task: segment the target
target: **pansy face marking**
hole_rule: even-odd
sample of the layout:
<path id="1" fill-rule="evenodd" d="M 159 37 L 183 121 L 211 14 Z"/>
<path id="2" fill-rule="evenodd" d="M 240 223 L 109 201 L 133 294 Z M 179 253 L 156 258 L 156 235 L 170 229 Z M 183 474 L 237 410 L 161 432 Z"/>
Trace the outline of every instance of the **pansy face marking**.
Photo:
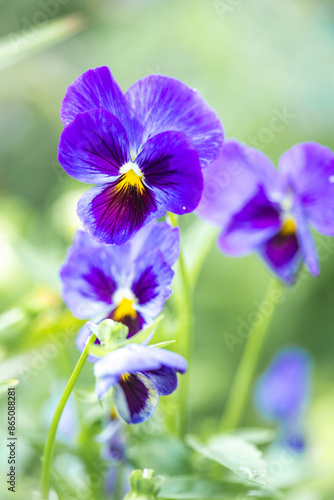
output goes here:
<path id="1" fill-rule="evenodd" d="M 264 154 L 234 140 L 227 140 L 220 157 L 204 171 L 204 188 L 202 200 L 198 208 L 199 215 L 221 227 L 222 231 L 218 239 L 218 245 L 222 251 L 232 256 L 244 255 L 254 251 L 260 255 L 276 275 L 288 283 L 294 283 L 300 264 L 305 261 L 306 266 L 313 275 L 318 275 L 319 271 L 318 257 L 310 227 L 327 236 L 334 236 L 334 185 L 331 181 L 334 176 L 334 153 L 328 148 L 315 143 L 298 144 L 282 155 L 278 171 Z M 229 173 L 229 182 L 215 182 L 216 179 L 221 179 Z M 237 166 L 230 175 L 231 164 Z"/>
<path id="2" fill-rule="evenodd" d="M 60 274 L 62 282 L 64 300 L 75 316 L 84 319 L 94 318 L 96 322 L 109 318 L 124 323 L 129 329 L 129 337 L 135 334 L 145 325 L 152 321 L 162 310 L 165 302 L 171 293 L 170 286 L 174 272 L 171 268 L 179 254 L 179 229 L 170 227 L 167 223 L 151 222 L 139 231 L 130 241 L 121 247 L 113 245 L 108 246 L 97 243 L 85 232 L 78 232 Z M 78 348 L 82 351 L 90 334 L 88 327 L 83 326 L 78 335 L 77 342 Z"/>
<path id="3" fill-rule="evenodd" d="M 133 84 L 124 95 L 106 66 L 85 72 L 68 88 L 61 107 L 61 117 L 65 128 L 60 139 L 58 159 L 67 173 L 80 181 L 97 185 L 82 196 L 78 204 L 77 212 L 84 228 L 97 242 L 121 245 L 127 241 L 145 224 L 164 215 L 167 210 L 180 215 L 191 212 L 196 208 L 201 197 L 203 186 L 202 168 L 218 157 L 224 138 L 223 128 L 215 112 L 210 108 L 199 94 L 177 80 L 157 75 L 152 75 Z"/>

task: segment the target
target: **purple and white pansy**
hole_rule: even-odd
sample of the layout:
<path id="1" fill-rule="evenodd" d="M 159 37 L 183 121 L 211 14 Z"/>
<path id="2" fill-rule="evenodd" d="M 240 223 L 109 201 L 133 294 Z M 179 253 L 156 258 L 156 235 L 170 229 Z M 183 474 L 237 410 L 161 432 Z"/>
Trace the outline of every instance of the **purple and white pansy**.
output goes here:
<path id="1" fill-rule="evenodd" d="M 114 386 L 114 402 L 119 416 L 129 424 L 141 423 L 151 417 L 158 403 L 159 397 L 171 394 L 177 387 L 177 373 L 185 373 L 187 369 L 187 364 L 184 358 L 178 354 L 164 349 L 136 344 L 131 344 L 103 356 L 94 366 L 94 373 L 97 378 L 96 391 L 100 399 L 110 388 Z"/>
<path id="2" fill-rule="evenodd" d="M 61 108 L 61 118 L 65 128 L 60 139 L 58 160 L 67 173 L 79 181 L 97 185 L 84 194 L 78 204 L 78 214 L 82 224 L 92 237 L 101 243 L 122 245 L 145 224 L 164 215 L 166 210 L 180 215 L 192 212 L 200 202 L 203 186 L 202 169 L 218 157 L 224 138 L 223 127 L 215 112 L 211 109 L 198 92 L 175 79 L 158 75 L 148 76 L 136 82 L 123 94 L 107 67 L 100 67 L 86 72 L 68 87 Z"/>
<path id="3" fill-rule="evenodd" d="M 334 153 L 327 147 L 314 143 L 303 143 L 295 145 L 280 158 L 278 171 L 264 154 L 235 140 L 227 140 L 220 156 L 212 165 L 203 171 L 204 179 L 203 197 L 198 208 L 198 214 L 205 219 L 220 226 L 222 230 L 218 240 L 219 248 L 225 253 L 232 256 L 244 255 L 254 251 L 260 255 L 278 277 L 288 283 L 294 283 L 299 265 L 304 261 L 312 275 L 319 275 L 319 263 L 316 247 L 311 234 L 310 227 L 327 236 L 334 236 Z"/>
<path id="4" fill-rule="evenodd" d="M 171 267 L 177 259 L 180 251 L 179 228 L 173 228 L 166 223 L 151 222 L 140 230 L 129 242 L 121 246 L 113 245 L 103 245 L 93 240 L 86 232 L 78 231 L 75 237 L 73 245 L 69 250 L 66 261 L 63 265 L 60 272 L 63 299 L 76 318 L 84 319 L 94 318 L 98 322 L 108 318 L 121 322 L 129 327 L 128 337 L 132 336 L 144 326 L 150 323 L 162 310 L 165 302 L 171 293 L 170 287 L 174 273 Z M 84 324 L 79 333 L 77 339 L 77 346 L 82 352 L 91 333 L 88 327 Z M 94 360 L 90 355 L 90 360 Z"/>

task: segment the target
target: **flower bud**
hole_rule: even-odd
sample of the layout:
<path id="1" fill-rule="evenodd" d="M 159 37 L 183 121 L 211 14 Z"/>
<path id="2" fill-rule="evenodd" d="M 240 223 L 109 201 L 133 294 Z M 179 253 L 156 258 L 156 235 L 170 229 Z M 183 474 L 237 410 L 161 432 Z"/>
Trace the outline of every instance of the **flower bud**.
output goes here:
<path id="1" fill-rule="evenodd" d="M 161 476 L 154 476 L 154 470 L 150 469 L 144 469 L 143 471 L 139 470 L 135 470 L 131 473 L 130 480 L 131 491 L 126 496 L 123 500 L 156 500 L 162 484 L 165 479 Z"/>

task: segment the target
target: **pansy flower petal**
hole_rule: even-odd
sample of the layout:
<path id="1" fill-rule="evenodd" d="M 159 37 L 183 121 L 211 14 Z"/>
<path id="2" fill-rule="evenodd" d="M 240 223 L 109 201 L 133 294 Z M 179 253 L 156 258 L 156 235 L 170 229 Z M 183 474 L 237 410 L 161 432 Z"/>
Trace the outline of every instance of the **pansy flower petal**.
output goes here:
<path id="1" fill-rule="evenodd" d="M 317 231 L 329 236 L 334 236 L 334 154 L 329 148 L 313 142 L 297 144 L 282 155 L 279 164 L 279 169 L 283 188 L 288 195 L 292 192 L 296 194 L 300 203 L 303 207 L 305 215 Z"/>
<path id="2" fill-rule="evenodd" d="M 259 185 L 264 186 L 266 193 L 270 196 L 275 196 L 278 186 L 278 176 L 274 166 L 267 156 L 260 152 L 233 139 L 227 139 L 224 144 L 222 151 L 218 159 L 207 167 L 203 172 L 204 185 L 203 194 L 197 210 L 198 215 L 204 219 L 223 228 L 227 225 L 234 214 L 240 211 L 242 207 L 254 197 L 258 190 Z"/>
<path id="3" fill-rule="evenodd" d="M 58 160 L 66 172 L 77 180 L 88 183 L 100 183 L 115 179 L 119 174 L 119 168 L 130 160 L 129 151 L 129 142 L 124 128 L 116 117 L 107 111 L 101 110 L 95 110 L 78 115 L 73 122 L 64 129 L 60 139 L 58 154 Z"/>
<path id="4" fill-rule="evenodd" d="M 225 231 L 222 232 L 218 239 L 218 244 L 221 250 L 227 254 L 236 256 L 246 254 L 254 250 L 254 248 L 262 243 L 279 231 L 281 223 L 280 218 L 279 207 L 275 204 L 269 201 L 262 186 L 260 186 L 256 195 L 238 212 L 233 216 Z"/>
<path id="5" fill-rule="evenodd" d="M 111 427 L 111 429 L 104 429 L 108 431 L 108 438 L 106 435 L 105 442 L 104 457 L 108 460 L 119 462 L 126 459 L 126 442 L 125 437 L 123 433 L 123 428 L 122 421 L 116 418 L 110 422 L 108 427 Z M 110 495 L 112 492 L 110 490 Z"/>
<path id="6" fill-rule="evenodd" d="M 104 66 L 88 70 L 79 77 L 67 88 L 65 96 L 62 102 L 60 114 L 64 126 L 68 125 L 74 120 L 76 116 L 84 112 L 99 109 L 103 109 L 110 112 L 118 118 L 126 129 L 130 142 L 136 143 L 140 143 L 142 128 L 135 117 L 134 111 L 128 103 L 118 85 L 114 79 L 108 67 Z"/>
<path id="7" fill-rule="evenodd" d="M 136 310 L 143 314 L 144 317 L 153 318 L 159 314 L 162 310 L 165 302 L 171 293 L 170 287 L 174 273 L 172 269 L 167 265 L 161 252 L 157 250 L 153 253 L 148 253 L 138 260 L 135 269 L 132 286 L 132 290 L 138 302 L 135 306 Z"/>
<path id="8" fill-rule="evenodd" d="M 75 240 L 73 245 L 68 252 L 67 258 L 60 271 L 60 275 L 62 283 L 62 295 L 65 302 L 75 316 L 82 319 L 86 319 L 101 313 L 111 306 L 112 302 L 112 297 L 117 288 L 116 278 L 112 271 L 106 249 L 101 249 L 97 252 L 94 246 L 90 247 L 83 247 L 80 240 L 77 248 Z"/>
<path id="9" fill-rule="evenodd" d="M 303 208 L 297 204 L 294 209 L 294 212 L 296 220 L 296 233 L 303 256 L 304 262 L 311 274 L 318 276 L 320 272 L 319 265 L 319 260 L 315 243 L 312 236 L 311 232 L 307 224 L 307 220 L 305 216 Z"/>
<path id="10" fill-rule="evenodd" d="M 101 399 L 104 394 L 112 387 L 118 384 L 118 378 L 113 376 L 107 376 L 97 380 L 96 387 L 96 393 L 99 399 Z"/>
<path id="11" fill-rule="evenodd" d="M 159 395 L 170 393 L 176 386 L 171 371 L 183 373 L 187 370 L 187 364 L 183 357 L 170 351 L 136 344 L 131 344 L 105 355 L 94 365 L 94 372 L 97 379 L 97 392 L 100 399 L 103 395 L 104 391 L 108 390 L 111 385 L 115 386 L 114 397 L 116 407 L 120 416 L 128 423 L 138 423 L 142 422 L 151 416 L 157 404 Z M 115 385 L 114 380 L 119 382 Z M 149 375 L 153 372 L 152 377 Z"/>
<path id="12" fill-rule="evenodd" d="M 300 348 L 289 348 L 283 350 L 277 354 L 269 367 L 260 378 L 256 386 L 255 399 L 258 409 L 269 419 L 289 421 L 292 418 L 298 417 L 305 410 L 310 394 L 310 388 L 312 364 L 312 360 L 308 352 Z"/>
<path id="13" fill-rule="evenodd" d="M 132 235 L 142 227 L 144 223 L 162 214 L 157 215 L 157 206 L 154 197 L 149 189 L 139 190 L 137 186 L 127 185 L 122 185 L 121 181 L 118 180 L 111 183 L 100 185 L 90 189 L 80 199 L 78 203 L 77 212 L 83 226 L 89 233 L 92 237 L 101 243 L 121 245 L 127 242 Z"/>
<path id="14" fill-rule="evenodd" d="M 139 260 L 156 249 L 158 247 L 166 263 L 171 267 L 176 261 L 180 252 L 180 236 L 178 227 L 171 227 L 168 223 L 164 222 L 159 223 L 155 221 L 152 221 L 135 234 L 135 236 L 131 239 L 132 257 L 134 260 L 138 259 Z"/>
<path id="15" fill-rule="evenodd" d="M 75 234 L 73 243 L 72 248 L 87 250 L 85 249 L 97 248 L 95 249 L 101 248 L 101 246 L 97 241 L 92 239 L 86 231 L 81 230 L 77 230 Z"/>
<path id="16" fill-rule="evenodd" d="M 158 134 L 168 131 L 184 132 L 191 140 L 198 153 L 201 167 L 205 166 L 217 158 L 223 143 L 224 134 L 222 125 L 216 113 L 205 101 L 197 91 L 188 87 L 183 83 L 172 78 L 158 75 L 150 75 L 134 83 L 125 94 L 127 101 L 134 110 L 139 121 L 144 126 L 143 142 Z"/>
<path id="17" fill-rule="evenodd" d="M 146 186 L 153 192 L 158 204 L 165 210 L 181 215 L 193 211 L 197 206 L 201 197 L 203 186 L 203 178 L 198 159 L 198 155 L 191 142 L 184 133 L 176 132 L 166 132 L 153 137 L 148 140 L 144 146 L 136 161 L 144 176 Z"/>
<path id="18" fill-rule="evenodd" d="M 267 240 L 261 245 L 259 246 L 258 251 L 261 256 L 272 271 L 288 284 L 293 284 L 295 280 L 297 271 L 302 259 L 302 254 L 300 250 L 296 234 L 283 235 L 279 232 Z"/>
<path id="19" fill-rule="evenodd" d="M 163 366 L 160 370 L 145 372 L 145 375 L 151 379 L 154 383 L 158 391 L 160 396 L 165 396 L 170 394 L 176 390 L 178 383 L 177 376 L 174 370 L 168 367 Z"/>
<path id="20" fill-rule="evenodd" d="M 164 365 L 183 374 L 187 369 L 187 364 L 183 357 L 176 353 L 167 350 L 136 344 L 131 344 L 108 354 L 102 358 L 94 366 L 94 373 L 97 378 L 111 375 L 120 377 L 122 374 L 129 373 L 155 371 L 161 369 Z"/>
<path id="21" fill-rule="evenodd" d="M 154 383 L 144 375 L 140 373 L 133 374 L 128 374 L 123 377 L 115 387 L 114 394 L 114 398 L 115 406 L 119 415 L 129 424 L 136 424 L 144 422 L 151 417 L 158 403 L 159 397 L 158 391 Z"/>
<path id="22" fill-rule="evenodd" d="M 123 431 L 124 423 L 112 412 L 113 414 L 110 421 L 106 427 L 102 431 L 102 432 L 95 437 L 95 441 L 103 445 L 103 455 L 107 460 L 111 460 L 114 462 L 119 462 L 125 460 L 126 456 L 126 444 L 125 437 Z"/>
<path id="23" fill-rule="evenodd" d="M 295 425 L 293 425 L 290 423 L 282 426 L 282 430 L 281 431 L 279 440 L 284 447 L 285 448 L 289 448 L 293 450 L 297 454 L 301 454 L 306 450 L 307 444 L 307 440 L 304 431 L 302 422 L 300 422 L 300 419 L 296 419 L 297 421 L 292 423 Z"/>

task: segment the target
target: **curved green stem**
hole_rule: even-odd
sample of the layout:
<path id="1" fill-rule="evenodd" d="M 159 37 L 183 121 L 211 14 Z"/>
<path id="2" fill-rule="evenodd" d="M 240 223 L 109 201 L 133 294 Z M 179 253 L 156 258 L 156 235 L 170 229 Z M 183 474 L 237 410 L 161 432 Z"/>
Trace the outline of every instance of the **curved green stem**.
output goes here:
<path id="1" fill-rule="evenodd" d="M 264 298 L 260 306 L 261 320 L 257 319 L 250 331 L 246 345 L 231 388 L 224 415 L 221 424 L 221 431 L 227 431 L 232 430 L 239 424 L 247 401 L 252 384 L 257 363 L 265 337 L 267 331 L 276 306 L 281 300 L 284 289 L 282 283 L 276 279 L 272 279 L 270 283 Z"/>
<path id="2" fill-rule="evenodd" d="M 42 479 L 41 488 L 41 500 L 47 500 L 48 498 L 51 465 L 55 442 L 55 438 L 59 422 L 66 403 L 72 391 L 76 381 L 89 355 L 89 348 L 96 341 L 96 337 L 93 333 L 89 339 L 69 380 L 67 384 L 54 414 L 49 430 L 44 452 L 43 461 Z"/>

